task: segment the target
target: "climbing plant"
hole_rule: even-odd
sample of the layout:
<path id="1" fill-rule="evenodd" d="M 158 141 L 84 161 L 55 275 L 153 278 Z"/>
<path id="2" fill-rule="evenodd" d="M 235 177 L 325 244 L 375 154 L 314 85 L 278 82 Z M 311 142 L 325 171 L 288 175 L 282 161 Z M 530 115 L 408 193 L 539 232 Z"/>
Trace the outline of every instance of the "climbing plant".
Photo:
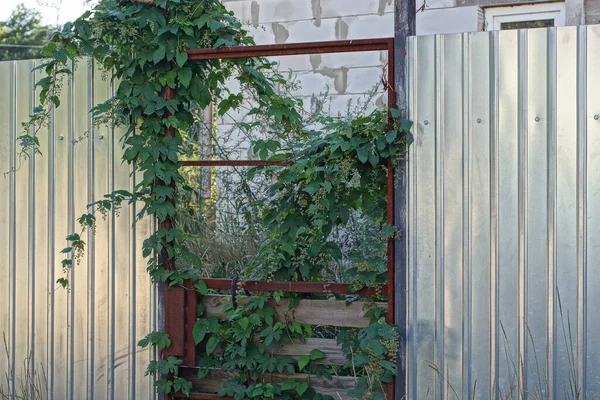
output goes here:
<path id="1" fill-rule="evenodd" d="M 375 111 L 358 119 L 322 118 L 316 130 L 303 127 L 300 102 L 275 89 L 287 83 L 268 60 L 260 58 L 201 61 L 188 61 L 187 49 L 254 45 L 253 40 L 234 16 L 217 0 L 137 0 L 101 0 L 95 8 L 52 35 L 42 54 L 48 59 L 37 68 L 47 73 L 37 84 L 40 101 L 19 139 L 25 156 L 39 151 L 38 129 L 46 123 L 53 108 L 60 107 L 60 89 L 80 56 L 92 57 L 106 72 L 115 85 L 115 96 L 91 110 L 95 122 L 123 126 L 124 159 L 142 177 L 132 191 L 118 190 L 89 205 L 87 211 L 78 220 L 83 230 L 93 230 L 98 218 L 127 204 L 141 203 L 136 219 L 152 216 L 159 222 L 159 228 L 144 241 L 143 253 L 148 259 L 147 270 L 155 281 L 176 285 L 191 280 L 201 295 L 209 292 L 197 271 L 202 268 L 201 258 L 185 245 L 193 235 L 170 223 L 176 215 L 178 191 L 191 191 L 180 171 L 185 132 L 197 121 L 192 110 L 214 104 L 218 115 L 223 116 L 245 104 L 251 104 L 252 123 L 239 123 L 240 130 L 250 130 L 261 124 L 270 127 L 265 138 L 254 142 L 253 149 L 262 159 L 294 161 L 284 168 L 257 168 L 249 171 L 250 176 L 262 175 L 269 183 L 268 196 L 259 200 L 264 227 L 268 235 L 245 270 L 245 278 L 314 281 L 324 280 L 328 262 L 348 258 L 347 278 L 355 290 L 385 281 L 385 241 L 396 233 L 385 221 L 386 160 L 398 161 L 410 139 L 408 121 L 402 120 L 398 111 L 391 111 L 396 124 L 389 130 L 387 111 Z M 214 367 L 235 373 L 220 393 L 237 399 L 254 398 L 309 399 L 322 398 L 307 383 L 290 380 L 278 385 L 261 381 L 261 373 L 301 371 L 328 378 L 339 372 L 314 362 L 325 356 L 318 348 L 299 360 L 271 355 L 266 349 L 275 342 L 312 337 L 312 326 L 276 320 L 272 306 L 280 301 L 283 293 L 258 294 L 241 307 L 226 307 L 227 321 L 204 316 L 201 308 L 194 330 L 194 340 L 206 346 L 200 361 L 200 375 L 210 375 Z M 358 398 L 382 398 L 381 389 L 395 375 L 396 328 L 386 323 L 381 309 L 371 307 L 366 316 L 372 323 L 364 329 L 347 329 L 334 333 L 349 359 L 346 367 L 360 380 L 352 395 Z M 351 214 L 376 227 L 380 235 L 371 241 L 369 254 L 345 254 L 333 238 L 333 232 L 347 224 Z M 178 374 L 182 361 L 173 356 L 151 362 L 146 372 L 156 377 L 156 389 L 162 393 L 181 392 L 189 394 L 192 384 Z M 81 232 L 69 234 L 62 263 L 65 275 L 57 280 L 64 288 L 69 286 L 69 272 L 82 256 L 86 246 Z M 152 332 L 138 344 L 143 347 L 154 346 L 160 351 L 170 346 L 170 338 L 164 333 Z M 232 91 L 229 80 L 238 80 L 241 90 Z M 292 305 L 299 296 L 287 294 Z M 383 295 L 374 295 L 369 301 L 378 301 Z"/>
<path id="2" fill-rule="evenodd" d="M 265 158 L 295 160 L 287 167 L 259 167 L 249 171 L 249 175 L 263 174 L 272 182 L 263 205 L 263 220 L 269 235 L 246 270 L 244 278 L 309 281 L 323 281 L 332 260 L 340 260 L 346 256 L 351 258 L 346 278 L 353 291 L 385 282 L 387 273 L 385 253 L 387 240 L 395 234 L 395 229 L 386 223 L 387 160 L 398 161 L 410 139 L 410 122 L 402 119 L 398 110 L 391 111 L 397 122 L 393 129 L 388 129 L 388 114 L 379 110 L 358 119 L 322 118 L 319 130 L 312 131 L 290 147 L 284 148 L 278 140 L 257 140 L 253 148 Z M 305 383 L 290 379 L 281 384 L 271 383 L 266 386 L 261 381 L 262 375 L 279 372 L 303 372 L 312 376 L 331 378 L 335 375 L 355 375 L 359 381 L 350 394 L 359 399 L 383 399 L 383 384 L 391 382 L 396 373 L 395 356 L 398 349 L 398 337 L 395 327 L 385 322 L 385 308 L 370 307 L 364 315 L 372 321 L 368 327 L 361 329 L 341 329 L 335 335 L 345 354 L 349 355 L 347 365 L 340 368 L 311 363 L 325 357 L 318 348 L 296 360 L 291 357 L 274 355 L 268 348 L 274 343 L 288 343 L 313 337 L 313 327 L 294 321 L 278 321 L 276 310 L 284 293 L 254 295 L 246 304 L 236 308 L 232 305 L 225 306 L 226 319 L 220 323 L 214 316 L 198 319 L 194 328 L 194 338 L 197 344 L 208 338 L 200 364 L 202 376 L 209 375 L 217 369 L 235 373 L 235 377 L 227 381 L 220 394 L 240 399 L 251 398 L 306 399 L 332 398 L 317 393 Z M 346 226 L 352 213 L 361 216 L 365 224 L 372 223 L 378 225 L 379 235 L 363 248 L 370 254 L 344 254 L 337 243 L 333 228 Z M 288 294 L 292 305 L 300 299 L 299 295 Z M 383 297 L 377 294 L 368 299 L 373 302 Z M 201 294 L 208 294 L 206 288 L 199 287 Z M 215 356 L 217 346 L 223 351 Z M 202 307 L 198 316 L 204 316 Z"/>

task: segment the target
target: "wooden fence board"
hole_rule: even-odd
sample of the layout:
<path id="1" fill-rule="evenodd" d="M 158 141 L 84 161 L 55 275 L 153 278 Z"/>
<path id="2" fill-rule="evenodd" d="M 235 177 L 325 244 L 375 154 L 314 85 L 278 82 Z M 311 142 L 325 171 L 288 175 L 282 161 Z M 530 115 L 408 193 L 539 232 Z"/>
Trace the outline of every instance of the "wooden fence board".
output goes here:
<path id="1" fill-rule="evenodd" d="M 282 355 L 290 356 L 297 360 L 302 356 L 309 355 L 314 348 L 322 351 L 326 357 L 322 359 L 312 361 L 312 363 L 318 364 L 337 365 L 343 365 L 346 360 L 346 356 L 342 351 L 341 347 L 337 345 L 336 339 L 308 338 L 304 341 L 300 341 L 300 339 L 292 343 L 274 343 L 268 348 L 268 352 L 275 355 Z M 214 352 L 215 355 L 223 356 L 223 349 L 218 345 Z"/>
<path id="2" fill-rule="evenodd" d="M 376 303 L 354 302 L 347 305 L 345 301 L 323 300 L 312 300 L 302 299 L 291 311 L 289 308 L 289 299 L 281 299 L 280 304 L 273 304 L 278 315 L 280 321 L 296 321 L 307 324 L 314 325 L 344 327 L 352 327 L 361 328 L 369 325 L 369 319 L 364 317 L 365 312 L 371 307 L 376 307 L 387 308 L 387 303 Z M 228 317 L 222 311 L 222 307 L 226 304 L 230 304 L 231 300 L 231 296 L 219 295 L 200 296 L 200 303 L 205 306 L 204 316 L 209 317 L 214 316 L 220 319 L 224 319 Z M 251 298 L 247 297 L 241 297 L 238 300 L 239 306 L 244 304 Z"/>
<path id="3" fill-rule="evenodd" d="M 334 377 L 330 380 L 302 374 L 266 374 L 263 376 L 264 382 L 281 383 L 289 379 L 293 379 L 299 381 L 307 381 L 312 388 L 319 393 L 332 396 L 335 400 L 349 400 L 356 399 L 347 393 L 355 388 L 355 377 Z M 192 391 L 206 393 L 216 393 L 222 389 L 224 382 L 233 377 L 233 373 L 228 373 L 218 370 L 214 375 L 203 378 L 197 378 L 197 369 L 189 368 L 182 368 L 180 371 L 181 376 L 192 382 L 193 386 Z"/>

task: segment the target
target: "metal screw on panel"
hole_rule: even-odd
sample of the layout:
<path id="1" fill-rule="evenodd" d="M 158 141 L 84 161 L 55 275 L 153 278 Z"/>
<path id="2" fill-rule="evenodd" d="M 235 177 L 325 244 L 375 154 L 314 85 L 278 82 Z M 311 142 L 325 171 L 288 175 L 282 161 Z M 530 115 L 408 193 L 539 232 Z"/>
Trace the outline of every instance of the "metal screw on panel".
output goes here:
<path id="1" fill-rule="evenodd" d="M 597 114 L 593 116 L 594 120 L 599 120 L 600 118 L 600 116 Z"/>
<path id="2" fill-rule="evenodd" d="M 535 117 L 535 121 L 538 122 L 540 121 L 540 117 Z"/>
<path id="3" fill-rule="evenodd" d="M 426 119 L 424 122 L 424 125 L 428 125 L 429 123 L 428 119 L 427 121 Z"/>
<path id="4" fill-rule="evenodd" d="M 62 135 L 60 135 L 59 138 L 59 140 L 62 140 L 60 141 L 64 140 L 64 136 Z"/>
<path id="5" fill-rule="evenodd" d="M 104 139 L 104 135 L 101 135 L 100 134 L 99 139 L 103 140 L 101 139 Z"/>
<path id="6" fill-rule="evenodd" d="M 481 118 L 477 118 L 476 122 L 479 123 L 483 122 L 482 121 Z"/>

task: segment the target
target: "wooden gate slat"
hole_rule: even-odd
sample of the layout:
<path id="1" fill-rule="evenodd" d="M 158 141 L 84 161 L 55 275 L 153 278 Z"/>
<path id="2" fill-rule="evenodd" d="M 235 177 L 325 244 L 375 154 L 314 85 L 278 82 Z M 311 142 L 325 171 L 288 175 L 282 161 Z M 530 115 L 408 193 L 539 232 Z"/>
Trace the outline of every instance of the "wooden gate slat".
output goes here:
<path id="1" fill-rule="evenodd" d="M 354 302 L 347 305 L 345 301 L 331 300 L 312 300 L 306 299 L 300 300 L 296 306 L 291 310 L 289 308 L 289 299 L 281 299 L 280 304 L 273 304 L 278 315 L 280 321 L 295 321 L 306 324 L 323 326 L 352 327 L 361 328 L 369 325 L 369 319 L 364 317 L 365 312 L 370 308 L 375 307 L 379 307 L 387 309 L 387 303 L 381 303 Z M 222 310 L 223 306 L 231 303 L 231 297 L 224 295 L 209 295 L 200 297 L 200 303 L 205 306 L 204 316 L 209 317 L 213 316 L 219 319 L 226 319 L 227 315 Z M 243 305 L 249 301 L 250 297 L 239 297 L 238 304 Z"/>
<path id="2" fill-rule="evenodd" d="M 299 339 L 297 341 L 288 343 L 274 343 L 266 350 L 271 354 L 283 356 L 290 356 L 297 360 L 302 356 L 309 355 L 313 349 L 317 349 L 321 351 L 325 354 L 325 358 L 313 361 L 311 363 L 331 365 L 343 365 L 346 360 L 346 356 L 342 351 L 341 347 L 337 345 L 336 339 L 308 338 L 303 341 Z M 220 356 L 223 355 L 223 348 L 218 345 L 213 354 Z"/>
<path id="3" fill-rule="evenodd" d="M 304 374 L 264 374 L 263 377 L 264 382 L 278 383 L 280 384 L 289 379 L 293 379 L 299 381 L 306 381 L 316 391 L 324 395 L 331 395 L 334 399 L 345 400 L 356 399 L 347 393 L 355 388 L 355 377 L 339 377 L 335 376 L 330 380 Z M 216 393 L 222 389 L 225 382 L 233 377 L 233 374 L 218 370 L 212 375 L 205 378 L 198 378 L 196 369 L 190 368 L 182 368 L 180 372 L 181 376 L 193 383 L 193 392 L 212 393 Z"/>

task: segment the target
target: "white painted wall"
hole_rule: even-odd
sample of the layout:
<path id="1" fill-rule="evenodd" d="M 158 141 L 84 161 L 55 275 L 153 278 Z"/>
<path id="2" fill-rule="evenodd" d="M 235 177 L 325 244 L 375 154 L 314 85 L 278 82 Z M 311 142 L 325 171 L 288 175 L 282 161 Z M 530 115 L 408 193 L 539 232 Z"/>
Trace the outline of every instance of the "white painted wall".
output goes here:
<path id="1" fill-rule="evenodd" d="M 471 6 L 469 7 L 441 8 L 429 8 L 417 13 L 416 25 L 417 35 L 444 34 L 482 31 L 483 15 L 482 9 L 478 6 Z M 439 0 L 442 1 L 449 2 L 449 0 Z"/>

